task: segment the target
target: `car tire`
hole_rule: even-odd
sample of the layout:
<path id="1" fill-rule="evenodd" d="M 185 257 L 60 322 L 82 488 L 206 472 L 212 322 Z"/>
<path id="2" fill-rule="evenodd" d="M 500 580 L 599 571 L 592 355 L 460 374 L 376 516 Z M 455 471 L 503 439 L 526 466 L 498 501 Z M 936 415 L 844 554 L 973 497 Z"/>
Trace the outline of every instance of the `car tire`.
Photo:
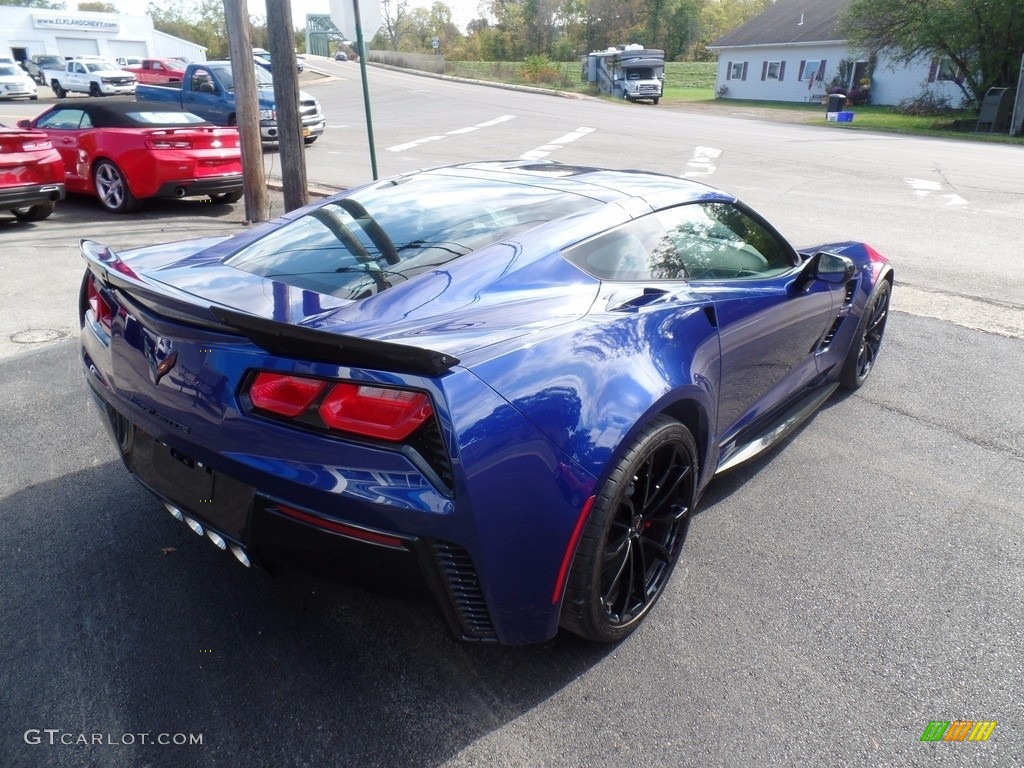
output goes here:
<path id="1" fill-rule="evenodd" d="M 11 209 L 11 213 L 20 221 L 24 221 L 28 222 L 39 221 L 47 218 L 55 211 L 55 202 L 51 201 L 47 201 L 27 208 L 19 208 Z"/>
<path id="2" fill-rule="evenodd" d="M 660 97 L 656 97 L 654 98 L 653 99 L 653 103 L 654 105 L 658 105 L 659 103 Z"/>
<path id="3" fill-rule="evenodd" d="M 52 82 L 51 87 L 52 91 L 53 89 L 54 94 L 57 99 L 62 99 L 66 97 L 67 93 L 57 80 Z"/>
<path id="4" fill-rule="evenodd" d="M 240 190 L 234 192 L 218 193 L 209 195 L 211 202 L 217 204 L 233 204 L 242 198 L 243 194 Z"/>
<path id="5" fill-rule="evenodd" d="M 878 284 L 863 313 L 840 374 L 840 385 L 847 389 L 855 390 L 864 384 L 872 370 L 879 354 L 888 317 L 891 292 L 891 287 L 888 281 L 883 279 Z"/>
<path id="6" fill-rule="evenodd" d="M 89 96 L 98 98 L 103 95 L 99 88 L 98 84 L 92 81 L 89 86 Z"/>
<path id="7" fill-rule="evenodd" d="M 664 590 L 680 553 L 697 497 L 699 465 L 696 444 L 689 430 L 679 422 L 664 416 L 656 418 L 628 445 L 595 498 L 576 550 L 566 586 L 560 625 L 574 633 L 594 642 L 617 642 L 631 633 L 643 620 Z"/>
<path id="8" fill-rule="evenodd" d="M 125 175 L 117 165 L 110 161 L 104 159 L 95 164 L 93 171 L 93 178 L 94 190 L 102 205 L 108 210 L 115 213 L 126 213 L 138 211 L 142 204 L 131 193 Z"/>

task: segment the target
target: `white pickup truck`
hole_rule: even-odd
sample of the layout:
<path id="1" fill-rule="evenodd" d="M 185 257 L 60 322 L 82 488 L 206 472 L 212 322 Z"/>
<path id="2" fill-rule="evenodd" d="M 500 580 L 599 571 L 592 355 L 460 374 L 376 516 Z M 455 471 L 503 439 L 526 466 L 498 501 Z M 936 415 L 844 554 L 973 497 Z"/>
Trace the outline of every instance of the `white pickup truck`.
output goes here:
<path id="1" fill-rule="evenodd" d="M 64 98 L 69 93 L 76 92 L 85 93 L 94 96 L 133 94 L 136 86 L 136 78 L 134 74 L 119 69 L 114 63 L 101 59 L 80 58 L 67 61 L 63 70 L 44 69 L 46 82 L 51 88 L 58 99 Z"/>

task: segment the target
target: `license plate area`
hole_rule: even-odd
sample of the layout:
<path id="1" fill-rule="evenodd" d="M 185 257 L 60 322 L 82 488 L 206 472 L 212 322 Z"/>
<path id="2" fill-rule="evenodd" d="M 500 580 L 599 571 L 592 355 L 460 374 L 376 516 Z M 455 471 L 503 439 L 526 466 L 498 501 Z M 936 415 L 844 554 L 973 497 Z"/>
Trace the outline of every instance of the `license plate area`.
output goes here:
<path id="1" fill-rule="evenodd" d="M 191 456 L 158 440 L 137 428 L 125 460 L 128 467 L 144 485 L 161 497 L 178 507 L 184 512 L 201 520 L 241 543 L 247 542 L 248 525 L 254 492 L 252 488 L 228 476 L 218 472 Z"/>

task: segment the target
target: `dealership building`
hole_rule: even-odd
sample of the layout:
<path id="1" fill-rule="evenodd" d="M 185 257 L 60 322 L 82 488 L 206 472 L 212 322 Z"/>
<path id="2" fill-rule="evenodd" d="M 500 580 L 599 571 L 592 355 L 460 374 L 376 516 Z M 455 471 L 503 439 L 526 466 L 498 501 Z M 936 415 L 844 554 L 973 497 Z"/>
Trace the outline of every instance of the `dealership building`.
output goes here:
<path id="1" fill-rule="evenodd" d="M 119 57 L 130 56 L 163 58 L 182 57 L 191 62 L 206 60 L 206 51 L 204 47 L 155 30 L 150 16 L 89 12 L 51 10 L 5 6 L 0 14 L 0 56 L 11 56 L 18 62 L 35 55 L 50 54 L 64 57 L 99 56 L 112 60 Z"/>

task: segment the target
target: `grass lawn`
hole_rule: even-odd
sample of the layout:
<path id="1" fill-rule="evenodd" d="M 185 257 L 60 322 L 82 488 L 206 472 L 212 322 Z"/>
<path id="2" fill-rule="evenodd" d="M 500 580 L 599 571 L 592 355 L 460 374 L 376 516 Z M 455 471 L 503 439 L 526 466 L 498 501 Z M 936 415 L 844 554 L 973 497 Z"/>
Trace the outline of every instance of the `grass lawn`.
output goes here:
<path id="1" fill-rule="evenodd" d="M 916 116 L 900 114 L 890 106 L 864 105 L 849 108 L 854 114 L 854 121 L 849 123 L 825 122 L 823 105 L 815 103 L 716 99 L 714 95 L 717 66 L 715 62 L 666 62 L 664 91 L 661 106 L 684 108 L 690 105 L 712 110 L 720 107 L 723 111 L 756 110 L 766 119 L 772 119 L 772 113 L 785 112 L 787 120 L 807 123 L 838 130 L 871 130 L 905 134 L 1024 145 L 1024 137 L 1010 137 L 1005 134 L 974 133 L 977 115 L 969 110 L 955 111 L 939 116 Z M 553 62 L 540 81 L 530 79 L 518 62 L 448 61 L 444 73 L 452 76 L 544 87 L 557 90 L 594 94 L 593 88 L 581 80 L 579 62 Z M 805 120 L 795 113 L 805 113 Z"/>

